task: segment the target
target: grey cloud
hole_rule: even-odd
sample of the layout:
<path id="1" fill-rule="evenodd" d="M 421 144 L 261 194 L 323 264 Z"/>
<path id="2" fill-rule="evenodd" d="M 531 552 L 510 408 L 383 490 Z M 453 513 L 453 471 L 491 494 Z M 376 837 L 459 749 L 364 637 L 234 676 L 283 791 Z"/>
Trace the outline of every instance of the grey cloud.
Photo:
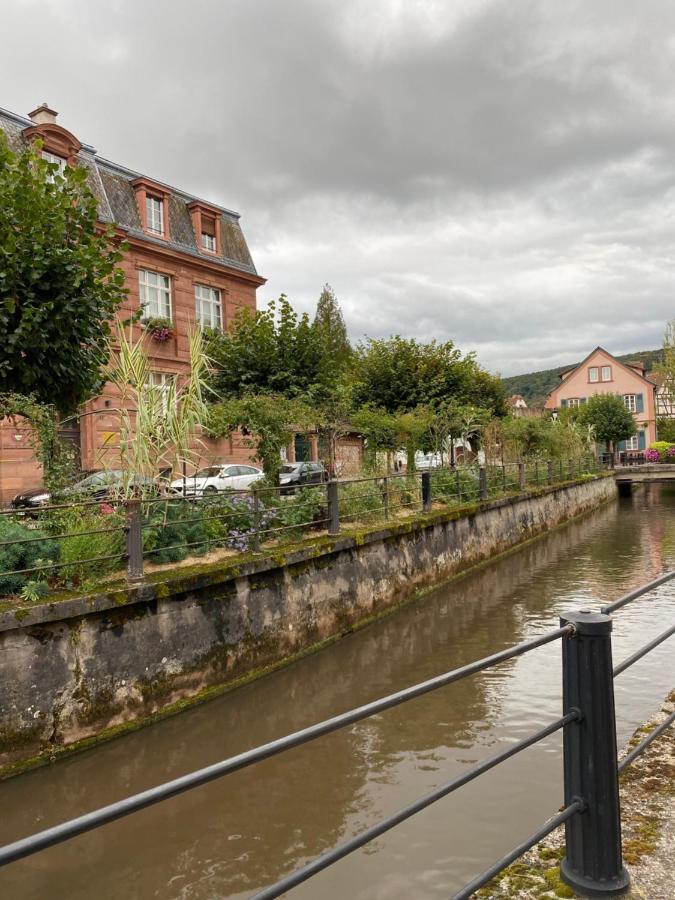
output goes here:
<path id="1" fill-rule="evenodd" d="M 675 315 L 672 299 L 675 235 L 675 103 L 671 89 L 675 56 L 675 7 L 657 0 L 550 3 L 545 0 L 423 0 L 401 3 L 394 0 L 204 0 L 194 3 L 119 0 L 104 5 L 76 0 L 4 0 L 0 26 L 7 36 L 0 61 L 1 105 L 23 113 L 45 99 L 61 110 L 61 120 L 104 155 L 241 211 L 257 266 L 269 279 L 260 300 L 285 292 L 302 308 L 311 309 L 325 280 L 337 290 L 353 337 L 396 333 L 453 340 L 464 349 L 475 349 L 485 365 L 506 373 L 576 360 L 598 342 L 617 352 L 659 345 L 665 321 Z"/>

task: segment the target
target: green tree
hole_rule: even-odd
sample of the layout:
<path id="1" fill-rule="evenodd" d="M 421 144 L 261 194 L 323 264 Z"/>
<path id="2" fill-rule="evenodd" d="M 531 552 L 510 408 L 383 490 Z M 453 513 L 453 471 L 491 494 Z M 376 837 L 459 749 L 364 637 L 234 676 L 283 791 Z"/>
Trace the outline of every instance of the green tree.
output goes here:
<path id="1" fill-rule="evenodd" d="M 329 380 L 343 370 L 350 357 L 352 352 L 343 315 L 334 292 L 329 284 L 325 284 L 318 301 L 312 328 L 313 327 L 321 352 L 321 375 L 324 380 Z"/>
<path id="2" fill-rule="evenodd" d="M 609 450 L 613 451 L 616 443 L 631 437 L 636 433 L 637 429 L 635 421 L 621 397 L 611 394 L 599 394 L 590 398 L 579 410 L 576 421 L 583 426 L 589 426 L 593 428 L 595 440 L 606 443 Z"/>
<path id="3" fill-rule="evenodd" d="M 280 395 L 251 393 L 240 397 L 233 397 L 213 405 L 210 409 L 206 430 L 212 437 L 219 438 L 227 436 L 237 429 L 241 429 L 248 446 L 255 450 L 256 458 L 261 464 L 269 482 L 276 484 L 281 463 L 281 451 L 288 443 L 296 431 L 302 431 L 314 426 L 316 415 L 314 410 L 301 401 L 289 399 Z"/>
<path id="4" fill-rule="evenodd" d="M 400 429 L 396 416 L 383 410 L 365 405 L 354 412 L 352 418 L 354 426 L 364 437 L 367 468 L 377 470 L 377 453 L 385 453 L 387 458 L 387 471 L 391 469 L 391 456 L 400 446 Z"/>
<path id="5" fill-rule="evenodd" d="M 281 295 L 278 301 L 271 301 L 266 309 L 257 311 L 243 310 L 238 313 L 229 332 L 209 332 L 206 352 L 213 365 L 212 386 L 215 394 L 224 399 L 243 396 L 248 393 L 268 392 L 291 398 L 303 396 L 318 379 L 321 366 L 321 346 L 307 314 L 298 316 L 285 296 Z"/>
<path id="6" fill-rule="evenodd" d="M 452 400 L 459 404 L 485 408 L 500 416 L 505 412 L 503 387 L 499 378 L 488 373 L 479 366 L 472 354 L 462 355 L 452 342 L 440 343 L 433 341 L 424 344 L 416 340 L 395 336 L 388 339 L 371 339 L 357 348 L 351 369 L 354 382 L 354 398 L 357 405 L 368 404 L 391 413 L 411 411 L 423 404 L 434 406 Z"/>
<path id="7" fill-rule="evenodd" d="M 86 183 L 86 170 L 68 167 L 63 174 L 57 174 L 57 166 L 42 159 L 37 145 L 16 153 L 9 149 L 5 136 L 0 132 L 0 335 L 0 392 L 30 395 L 37 401 L 54 405 L 61 414 L 71 412 L 82 402 L 99 392 L 105 380 L 104 370 L 108 359 L 109 323 L 124 298 L 124 274 L 117 264 L 121 258 L 120 247 L 115 244 L 112 227 L 103 228 L 97 220 L 97 202 Z"/>

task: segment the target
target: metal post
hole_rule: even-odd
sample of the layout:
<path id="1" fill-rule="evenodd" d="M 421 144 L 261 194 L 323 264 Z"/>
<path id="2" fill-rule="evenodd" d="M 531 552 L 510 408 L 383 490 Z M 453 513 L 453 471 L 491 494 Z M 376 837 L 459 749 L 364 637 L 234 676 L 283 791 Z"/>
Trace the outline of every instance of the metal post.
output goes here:
<path id="1" fill-rule="evenodd" d="M 254 552 L 258 552 L 260 548 L 260 504 L 258 492 L 254 488 L 253 493 L 253 539 L 252 543 Z"/>
<path id="2" fill-rule="evenodd" d="M 586 808 L 566 822 L 566 855 L 561 864 L 561 877 L 575 892 L 584 896 L 605 896 L 624 893 L 629 889 L 629 877 L 622 863 L 621 835 L 611 640 L 612 621 L 609 615 L 584 610 L 561 616 L 561 625 L 574 624 L 575 635 L 564 637 L 562 651 L 563 673 L 563 713 L 578 709 L 580 718 L 566 726 L 564 733 L 564 761 L 565 805 L 581 798 Z"/>
<path id="3" fill-rule="evenodd" d="M 389 487 L 388 489 L 389 480 L 388 476 L 384 476 L 382 480 L 382 488 L 384 515 L 385 521 L 388 521 L 389 517 Z"/>
<path id="4" fill-rule="evenodd" d="M 460 472 L 458 468 L 456 470 L 456 484 L 457 498 L 458 502 L 461 501 L 461 485 Z"/>
<path id="5" fill-rule="evenodd" d="M 559 480 L 562 481 L 563 479 L 563 462 L 561 457 L 559 460 Z"/>
<path id="6" fill-rule="evenodd" d="M 552 486 L 553 483 L 553 464 L 550 459 L 547 463 L 547 483 Z"/>
<path id="7" fill-rule="evenodd" d="M 479 467 L 479 476 L 480 498 L 482 501 L 488 498 L 487 472 L 485 467 Z"/>
<path id="8" fill-rule="evenodd" d="M 430 471 L 426 471 L 421 474 L 422 505 L 423 511 L 427 512 L 431 511 L 432 502 L 431 481 Z"/>
<path id="9" fill-rule="evenodd" d="M 535 460 L 535 482 L 538 487 L 539 485 L 539 470 L 538 461 Z"/>
<path id="10" fill-rule="evenodd" d="M 526 474 L 525 463 L 519 461 L 518 465 L 519 473 L 519 489 L 523 492 L 526 488 Z"/>
<path id="11" fill-rule="evenodd" d="M 502 468 L 502 488 L 504 493 L 506 493 L 507 489 L 507 483 L 506 472 L 504 464 L 502 462 L 501 470 Z"/>
<path id="12" fill-rule="evenodd" d="M 143 554 L 141 520 L 141 503 L 139 499 L 130 499 L 125 501 L 126 519 L 125 530 L 126 534 L 127 580 L 136 581 L 143 579 Z"/>
<path id="13" fill-rule="evenodd" d="M 340 533 L 339 511 L 338 488 L 338 481 L 332 480 L 327 483 L 328 517 L 328 534 L 335 535 Z"/>

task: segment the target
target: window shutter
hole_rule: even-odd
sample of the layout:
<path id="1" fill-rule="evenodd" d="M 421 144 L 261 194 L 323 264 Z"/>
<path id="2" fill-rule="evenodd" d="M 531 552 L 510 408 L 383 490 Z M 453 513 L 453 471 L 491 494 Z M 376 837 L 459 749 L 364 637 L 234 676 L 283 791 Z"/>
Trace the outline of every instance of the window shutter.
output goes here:
<path id="1" fill-rule="evenodd" d="M 203 234 L 207 234 L 211 236 L 215 236 L 215 220 L 206 216 L 202 215 L 201 222 L 201 229 Z"/>
<path id="2" fill-rule="evenodd" d="M 639 430 L 638 435 L 638 450 L 646 450 L 646 435 L 644 430 Z"/>
<path id="3" fill-rule="evenodd" d="M 568 403 L 567 399 L 562 399 L 561 402 L 561 406 L 562 408 L 566 408 L 568 404 Z"/>
<path id="4" fill-rule="evenodd" d="M 641 393 L 636 395 L 636 412 L 644 412 L 644 407 L 643 394 Z"/>
<path id="5" fill-rule="evenodd" d="M 581 399 L 580 397 L 580 404 L 584 404 L 587 402 L 587 398 L 586 397 L 582 397 Z"/>

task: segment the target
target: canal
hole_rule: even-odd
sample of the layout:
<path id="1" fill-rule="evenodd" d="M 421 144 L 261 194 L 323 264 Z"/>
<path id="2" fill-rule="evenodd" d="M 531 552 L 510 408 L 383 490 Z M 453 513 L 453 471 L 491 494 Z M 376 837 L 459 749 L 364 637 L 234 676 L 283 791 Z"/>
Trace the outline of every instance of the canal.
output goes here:
<path id="1" fill-rule="evenodd" d="M 244 898 L 500 748 L 523 737 L 560 715 L 560 644 L 553 644 L 351 727 L 0 870 L 0 896 L 17 900 L 119 900 Z M 80 755 L 0 784 L 0 840 L 4 843 L 213 762 L 533 636 L 558 624 L 558 614 L 570 608 L 597 607 L 675 564 L 675 487 L 651 485 L 545 536 L 314 655 L 218 699 Z M 562 802 L 561 737 L 558 733 L 465 787 L 297 889 L 292 897 L 328 900 L 443 898 L 540 825 Z M 668 641 L 617 679 L 616 700 L 620 744 L 652 713 L 675 682 L 675 655 Z M 614 654 L 618 662 L 673 621 L 675 586 L 666 586 L 615 615 Z"/>

